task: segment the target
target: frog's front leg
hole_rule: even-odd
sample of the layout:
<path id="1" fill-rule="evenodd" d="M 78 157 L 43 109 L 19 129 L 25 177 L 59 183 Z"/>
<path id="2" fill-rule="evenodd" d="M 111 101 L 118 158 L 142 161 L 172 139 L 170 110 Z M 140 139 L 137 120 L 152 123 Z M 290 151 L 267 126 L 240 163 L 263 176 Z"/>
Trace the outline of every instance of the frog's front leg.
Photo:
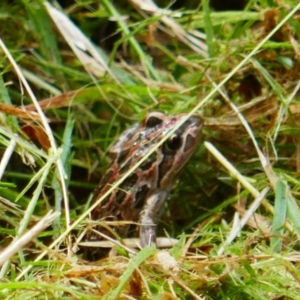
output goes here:
<path id="1" fill-rule="evenodd" d="M 139 236 L 141 247 L 145 247 L 156 244 L 156 234 L 157 218 L 161 210 L 161 208 L 166 199 L 168 195 L 168 192 L 159 190 L 153 194 L 147 199 L 142 211 L 141 212 L 139 218 L 140 227 Z"/>

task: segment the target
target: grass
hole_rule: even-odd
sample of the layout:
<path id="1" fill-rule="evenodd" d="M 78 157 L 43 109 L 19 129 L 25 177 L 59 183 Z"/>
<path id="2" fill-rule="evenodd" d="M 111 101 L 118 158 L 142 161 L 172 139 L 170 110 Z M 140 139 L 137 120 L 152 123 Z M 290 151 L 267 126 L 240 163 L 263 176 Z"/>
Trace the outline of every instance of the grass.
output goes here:
<path id="1" fill-rule="evenodd" d="M 0 141 L 2 156 L 0 167 L 0 220 L 1 224 L 0 283 L 0 298 L 7 299 L 293 299 L 299 299 L 299 239 L 300 235 L 299 182 L 299 37 L 299 1 L 249 1 L 244 11 L 212 11 L 207 0 L 197 7 L 186 1 L 186 8 L 177 10 L 162 4 L 149 10 L 138 1 L 127 2 L 126 8 L 111 1 L 78 1 L 58 10 L 54 3 L 46 5 L 39 0 L 31 4 L 26 1 L 2 1 L 0 8 L 2 67 L 0 81 L 1 108 Z M 178 238 L 178 244 L 167 250 L 145 248 L 130 257 L 122 248 L 117 255 L 92 263 L 84 260 L 78 245 L 89 226 L 90 196 L 109 164 L 107 153 L 109 146 L 124 129 L 140 121 L 148 112 L 158 110 L 171 115 L 185 112 L 201 114 L 205 123 L 202 142 L 173 187 L 158 229 L 159 235 Z"/>

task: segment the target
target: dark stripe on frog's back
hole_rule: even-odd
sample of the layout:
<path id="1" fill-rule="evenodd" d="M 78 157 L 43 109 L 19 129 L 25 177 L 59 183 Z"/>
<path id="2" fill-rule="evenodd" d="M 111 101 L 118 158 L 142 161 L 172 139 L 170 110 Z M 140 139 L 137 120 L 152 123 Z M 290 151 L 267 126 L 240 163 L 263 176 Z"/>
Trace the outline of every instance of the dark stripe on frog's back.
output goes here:
<path id="1" fill-rule="evenodd" d="M 138 176 L 134 173 L 130 175 L 116 188 L 115 195 L 116 193 L 115 199 L 116 203 L 120 205 L 121 207 L 124 203 L 122 202 L 124 202 L 129 194 L 133 192 L 132 189 L 135 186 L 138 179 Z"/>
<path id="2" fill-rule="evenodd" d="M 119 171 L 119 174 L 122 175 L 128 171 L 133 167 L 132 160 L 132 156 L 126 159 L 123 158 L 124 162 L 121 165 L 121 167 Z M 155 152 L 151 154 L 138 168 L 145 170 L 149 169 L 155 161 L 156 159 L 156 154 Z M 141 157 L 135 156 L 137 163 L 142 157 L 141 155 Z M 129 154 L 129 151 L 126 153 Z"/>
<path id="3" fill-rule="evenodd" d="M 135 199 L 134 208 L 137 210 L 141 210 L 143 208 L 148 195 L 149 190 L 150 190 L 148 186 L 146 185 L 144 185 L 140 187 L 139 186 L 138 190 L 135 195 Z"/>
<path id="4" fill-rule="evenodd" d="M 132 193 L 135 193 L 131 188 L 135 187 L 138 179 L 136 172 L 130 175 L 107 197 L 92 211 L 92 219 L 94 220 L 102 218 L 114 214 L 114 210 L 122 209 L 124 202 L 128 202 L 128 197 L 132 198 Z M 105 173 L 101 181 L 94 194 L 92 202 L 93 203 L 99 199 L 101 194 L 102 195 L 110 189 L 113 183 L 117 182 L 121 177 L 117 171 L 117 168 L 111 167 L 109 171 Z M 115 172 L 112 170 L 115 169 Z M 132 206 L 134 205 L 132 202 Z"/>
<path id="5" fill-rule="evenodd" d="M 93 197 L 92 202 L 93 204 L 98 198 L 99 194 L 103 191 L 105 186 L 110 182 L 113 177 L 114 174 L 113 169 L 110 168 L 102 177 L 100 182 L 96 188 L 93 193 Z"/>
<path id="6" fill-rule="evenodd" d="M 93 198 L 91 202 L 93 204 L 112 187 L 113 182 L 114 183 L 118 173 L 118 169 L 112 165 L 108 170 L 103 176 L 99 184 L 95 190 L 94 193 Z M 97 206 L 94 209 L 91 213 L 91 219 L 93 220 L 97 220 L 109 215 L 110 214 L 110 210 L 109 208 L 113 206 L 115 195 L 113 191 L 109 196 L 102 200 L 102 202 Z"/>
<path id="7" fill-rule="evenodd" d="M 130 149 L 124 149 L 126 150 L 122 150 L 122 151 L 119 155 L 118 159 L 117 160 L 117 165 L 121 165 L 125 162 L 130 151 Z"/>

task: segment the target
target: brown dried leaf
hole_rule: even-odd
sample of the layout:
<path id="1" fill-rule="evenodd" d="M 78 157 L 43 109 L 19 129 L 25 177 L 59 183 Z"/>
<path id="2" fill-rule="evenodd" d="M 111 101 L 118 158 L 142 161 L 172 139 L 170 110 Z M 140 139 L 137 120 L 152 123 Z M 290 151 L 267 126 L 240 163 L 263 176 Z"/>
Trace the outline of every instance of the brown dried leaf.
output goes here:
<path id="1" fill-rule="evenodd" d="M 51 146 L 49 139 L 44 130 L 39 126 L 31 124 L 27 124 L 22 127 L 22 131 L 30 138 L 33 140 L 37 140 L 43 150 L 47 152 L 48 150 Z"/>
<path id="2" fill-rule="evenodd" d="M 39 104 L 43 111 L 50 109 L 59 108 L 67 106 L 74 97 L 78 93 L 77 89 L 76 91 L 69 92 L 62 95 L 52 97 L 39 101 Z M 34 105 L 35 104 L 30 104 L 26 106 L 26 110 L 33 111 L 37 110 L 36 109 Z"/>
<path id="3" fill-rule="evenodd" d="M 9 115 L 15 116 L 22 119 L 28 119 L 40 121 L 41 120 L 40 116 L 36 113 L 34 112 L 30 112 L 21 108 L 15 107 L 15 106 L 2 103 L 0 103 L 0 111 L 1 111 Z"/>

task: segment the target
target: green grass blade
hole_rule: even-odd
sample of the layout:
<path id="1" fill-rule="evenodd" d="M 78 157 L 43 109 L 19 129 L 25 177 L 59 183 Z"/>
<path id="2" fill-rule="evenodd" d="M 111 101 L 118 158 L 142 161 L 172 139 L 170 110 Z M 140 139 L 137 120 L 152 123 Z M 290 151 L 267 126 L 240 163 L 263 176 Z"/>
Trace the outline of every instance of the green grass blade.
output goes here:
<path id="1" fill-rule="evenodd" d="M 272 228 L 272 233 L 275 237 L 274 236 L 271 240 L 271 247 L 273 251 L 278 252 L 281 250 L 282 246 L 282 238 L 280 237 L 284 232 L 284 225 L 286 218 L 288 198 L 287 195 L 287 185 L 284 181 L 278 180 L 276 185 L 275 196 L 274 214 Z"/>
<path id="2" fill-rule="evenodd" d="M 63 168 L 66 173 L 66 184 L 68 187 L 69 179 L 70 181 L 71 167 L 71 159 L 72 135 L 74 127 L 75 122 L 72 114 L 69 114 L 68 117 L 63 137 L 62 146 L 62 152 L 61 159 L 63 166 Z M 60 212 L 61 212 L 62 208 L 62 204 L 63 196 L 58 179 L 59 177 L 57 169 L 56 171 L 56 175 L 53 179 L 52 183 L 52 187 L 55 193 L 55 211 Z M 53 223 L 54 229 L 58 230 L 60 227 L 60 221 L 61 217 L 57 217 L 54 221 Z"/>
<path id="3" fill-rule="evenodd" d="M 0 76 L 0 102 L 2 102 L 6 104 L 12 104 L 11 101 L 8 91 L 4 83 L 3 78 L 4 77 Z M 18 129 L 18 125 L 16 117 L 7 115 L 5 118 L 5 122 L 12 130 L 17 131 Z"/>
<path id="4" fill-rule="evenodd" d="M 157 249 L 154 247 L 148 247 L 143 249 L 139 252 L 132 258 L 130 260 L 127 268 L 123 274 L 120 279 L 120 283 L 112 293 L 106 297 L 104 298 L 110 300 L 119 299 L 121 293 L 123 289 L 126 284 L 130 279 L 133 273 L 138 266 L 148 258 L 157 252 Z"/>
<path id="5" fill-rule="evenodd" d="M 300 235 L 300 222 L 299 224 L 300 216 L 300 210 L 299 206 L 297 202 L 288 189 L 287 191 L 287 196 L 288 201 L 287 202 L 287 214 L 288 218 L 292 225 L 294 230 L 297 234 L 298 235 Z"/>
<path id="6" fill-rule="evenodd" d="M 160 76 L 152 65 L 152 61 L 151 61 L 149 56 L 145 54 L 145 53 L 135 38 L 136 37 L 129 37 L 128 41 L 132 46 L 134 50 L 135 50 L 141 61 L 141 64 L 146 67 L 147 72 L 157 80 L 160 80 Z M 107 0 L 103 0 L 101 1 L 106 8 L 112 16 L 118 20 L 117 22 L 121 30 L 125 36 L 130 36 L 130 31 L 128 26 L 124 20 L 122 19 L 120 14 L 116 8 L 112 3 L 112 2 Z"/>
<path id="7" fill-rule="evenodd" d="M 32 26 L 32 30 L 36 38 L 39 43 L 41 52 L 44 58 L 55 65 L 62 65 L 62 57 L 57 45 L 56 36 L 54 29 L 52 25 L 48 14 L 43 4 L 42 0 L 35 1 L 34 5 L 31 5 L 27 0 L 23 0 L 24 7 L 25 7 L 29 17 Z M 52 73 L 53 77 L 59 82 L 59 86 L 67 85 L 63 74 L 59 68 L 48 68 L 48 72 Z"/>
<path id="8" fill-rule="evenodd" d="M 204 27 L 206 35 L 206 42 L 208 46 L 208 51 L 209 55 L 211 58 L 216 56 L 218 52 L 218 48 L 215 42 L 214 30 L 213 28 L 211 19 L 210 14 L 210 9 L 209 2 L 208 0 L 204 0 L 202 1 L 203 9 L 204 23 Z"/>

